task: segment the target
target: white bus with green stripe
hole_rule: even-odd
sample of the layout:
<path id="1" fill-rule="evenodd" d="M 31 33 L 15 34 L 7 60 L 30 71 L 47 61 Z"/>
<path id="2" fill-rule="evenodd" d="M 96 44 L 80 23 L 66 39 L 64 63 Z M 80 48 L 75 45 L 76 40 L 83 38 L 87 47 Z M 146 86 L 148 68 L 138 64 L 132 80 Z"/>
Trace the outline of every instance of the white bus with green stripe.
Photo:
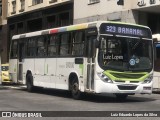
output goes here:
<path id="1" fill-rule="evenodd" d="M 81 93 L 85 92 L 90 93 L 104 94 L 109 93 L 115 94 L 118 97 L 126 98 L 128 95 L 139 94 L 152 94 L 153 58 L 153 44 L 151 30 L 147 27 L 134 24 L 116 22 L 104 21 L 95 21 L 97 22 L 86 23 L 51 29 L 17 35 L 13 36 L 11 44 L 10 56 L 9 65 L 10 65 L 9 70 L 12 80 L 16 83 L 22 83 L 27 85 L 28 91 L 33 91 L 36 87 L 51 88 L 66 90 L 70 90 L 74 99 L 78 99 L 81 97 Z"/>

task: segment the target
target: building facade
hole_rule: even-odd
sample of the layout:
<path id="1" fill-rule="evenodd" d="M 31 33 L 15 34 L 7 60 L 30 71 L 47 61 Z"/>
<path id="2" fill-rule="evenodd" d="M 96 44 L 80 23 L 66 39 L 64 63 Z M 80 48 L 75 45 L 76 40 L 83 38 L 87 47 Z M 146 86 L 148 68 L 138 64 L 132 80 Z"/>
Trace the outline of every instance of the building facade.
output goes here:
<path id="1" fill-rule="evenodd" d="M 160 33 L 160 0 L 74 0 L 74 24 L 99 20 L 103 20 L 120 21 L 124 22 L 135 23 L 145 25 L 150 27 L 153 33 L 153 34 L 158 33 Z"/>
<path id="2" fill-rule="evenodd" d="M 134 0 L 120 0 L 121 3 L 117 3 L 120 1 L 116 0 L 75 0 L 74 3 L 74 23 L 89 22 L 97 20 L 104 20 L 115 21 L 119 21 L 135 23 L 137 22 L 137 19 L 136 12 L 133 12 L 131 9 L 133 1 Z"/>
<path id="3" fill-rule="evenodd" d="M 1 59 L 2 63 L 5 63 L 7 60 L 7 56 L 6 51 L 7 53 L 7 48 L 4 46 L 7 46 L 7 0 L 0 0 L 0 55 L 4 57 L 1 57 L 2 61 Z"/>
<path id="4" fill-rule="evenodd" d="M 8 52 L 9 50 L 9 46 L 13 35 L 19 34 L 36 31 L 44 29 L 47 29 L 56 27 L 65 26 L 73 24 L 73 1 L 71 0 L 8 0 L 8 44 Z"/>
<path id="5" fill-rule="evenodd" d="M 153 34 L 155 34 L 160 33 L 160 0 L 135 0 L 131 8 L 132 8 L 133 11 L 138 11 L 138 23 L 140 24 L 149 26 L 151 29 Z"/>
<path id="6" fill-rule="evenodd" d="M 8 19 L 8 36 L 6 44 L 8 47 L 5 46 L 6 50 L 4 48 L 5 54 L 9 55 L 9 49 L 10 41 L 13 35 L 18 34 L 29 32 L 56 27 L 64 26 L 68 25 L 81 23 L 94 21 L 101 20 L 120 21 L 124 22 L 135 23 L 145 25 L 150 27 L 154 35 L 156 33 L 160 33 L 160 0 L 8 0 L 8 10 L 7 9 Z M 4 58 L 7 60 L 8 56 Z M 3 1 L 7 1 L 7 0 L 1 0 Z"/>

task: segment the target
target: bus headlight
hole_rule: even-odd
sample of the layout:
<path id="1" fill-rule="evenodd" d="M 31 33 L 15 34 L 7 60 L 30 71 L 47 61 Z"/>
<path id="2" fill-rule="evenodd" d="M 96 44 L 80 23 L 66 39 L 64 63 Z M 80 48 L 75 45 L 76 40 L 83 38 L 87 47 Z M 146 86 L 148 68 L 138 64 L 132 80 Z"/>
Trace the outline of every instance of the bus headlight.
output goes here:
<path id="1" fill-rule="evenodd" d="M 148 75 L 150 76 L 146 78 L 143 82 L 143 84 L 150 83 L 152 81 L 153 77 L 152 75 Z"/>
<path id="2" fill-rule="evenodd" d="M 105 82 L 109 83 L 113 83 L 113 81 L 103 73 L 97 73 L 100 79 L 104 81 Z"/>

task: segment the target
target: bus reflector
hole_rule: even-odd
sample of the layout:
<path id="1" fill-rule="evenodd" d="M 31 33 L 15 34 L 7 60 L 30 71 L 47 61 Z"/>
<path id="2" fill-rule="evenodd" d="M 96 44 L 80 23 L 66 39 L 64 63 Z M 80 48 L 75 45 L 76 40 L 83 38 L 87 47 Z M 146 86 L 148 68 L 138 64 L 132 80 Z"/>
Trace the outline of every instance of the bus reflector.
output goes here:
<path id="1" fill-rule="evenodd" d="M 58 29 L 54 29 L 50 31 L 50 34 L 57 33 L 58 33 Z"/>

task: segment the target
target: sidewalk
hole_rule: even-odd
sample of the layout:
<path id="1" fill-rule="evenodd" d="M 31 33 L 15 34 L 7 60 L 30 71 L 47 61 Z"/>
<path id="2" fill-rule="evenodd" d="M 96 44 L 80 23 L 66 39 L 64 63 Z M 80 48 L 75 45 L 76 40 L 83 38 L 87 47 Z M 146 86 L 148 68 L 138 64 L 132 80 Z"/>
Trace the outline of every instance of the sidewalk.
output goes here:
<path id="1" fill-rule="evenodd" d="M 21 85 L 13 84 L 9 85 L 11 84 L 6 85 L 8 84 L 4 85 L 1 85 L 0 83 L 0 90 L 3 89 L 26 89 L 26 85 Z"/>

